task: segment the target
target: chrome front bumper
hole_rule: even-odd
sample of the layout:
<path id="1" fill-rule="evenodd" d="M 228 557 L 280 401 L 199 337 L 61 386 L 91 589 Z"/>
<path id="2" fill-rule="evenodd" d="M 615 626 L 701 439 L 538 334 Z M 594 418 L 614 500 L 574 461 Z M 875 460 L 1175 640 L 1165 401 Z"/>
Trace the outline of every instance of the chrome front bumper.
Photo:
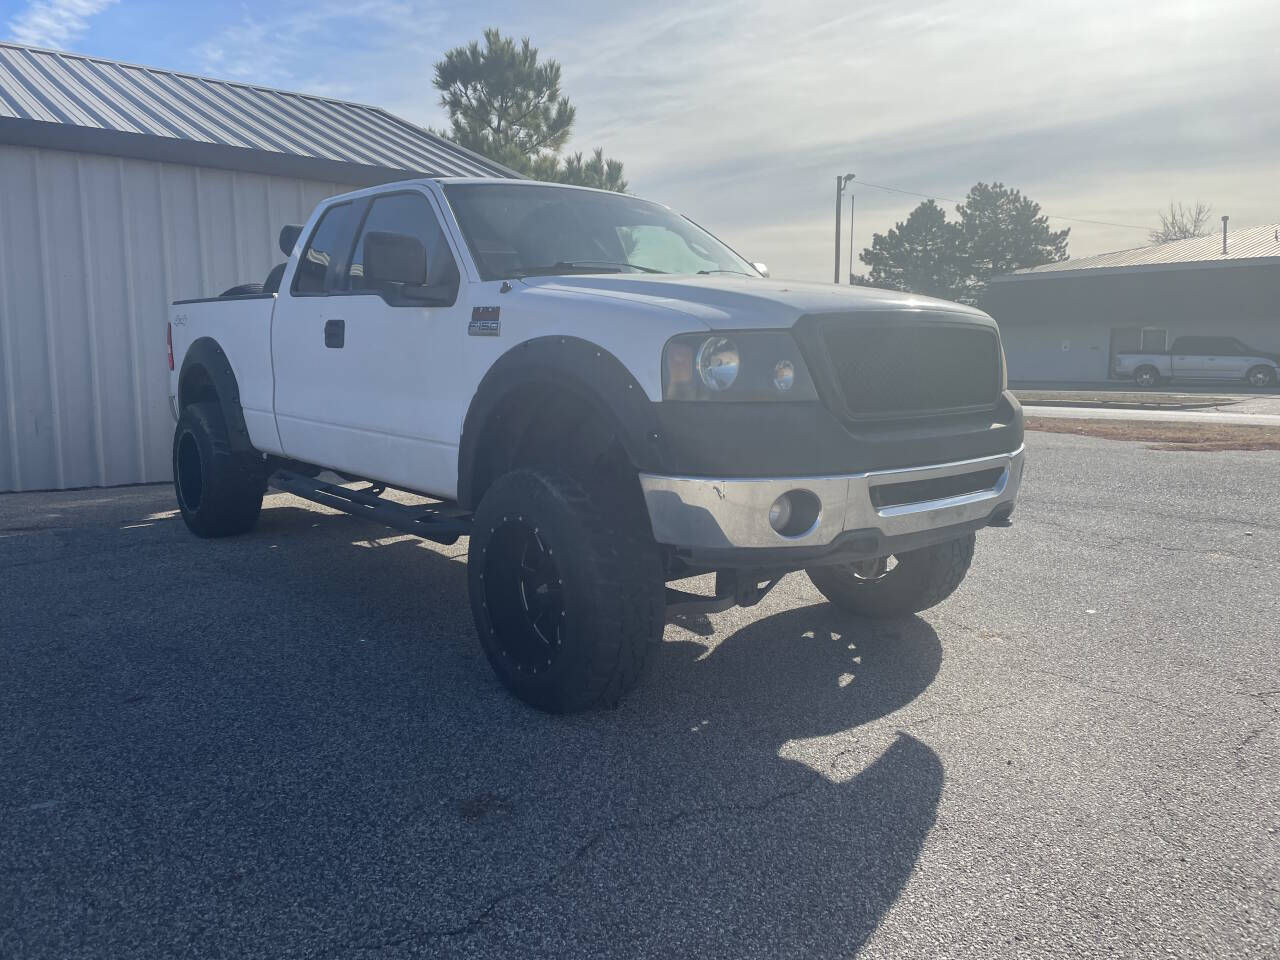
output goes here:
<path id="1" fill-rule="evenodd" d="M 931 530 L 984 520 L 999 512 L 1008 513 L 1012 509 L 1022 477 L 1025 449 L 1021 446 L 1011 453 L 958 462 L 838 476 L 743 479 L 722 479 L 639 475 L 655 537 L 659 543 L 694 549 L 824 547 L 846 532 L 876 530 L 885 538 L 919 534 Z M 1001 471 L 989 486 L 956 495 L 877 507 L 871 495 L 877 487 L 962 476 L 997 469 Z M 780 495 L 795 490 L 809 491 L 822 503 L 817 520 L 807 532 L 795 537 L 782 536 L 769 523 L 769 508 Z"/>

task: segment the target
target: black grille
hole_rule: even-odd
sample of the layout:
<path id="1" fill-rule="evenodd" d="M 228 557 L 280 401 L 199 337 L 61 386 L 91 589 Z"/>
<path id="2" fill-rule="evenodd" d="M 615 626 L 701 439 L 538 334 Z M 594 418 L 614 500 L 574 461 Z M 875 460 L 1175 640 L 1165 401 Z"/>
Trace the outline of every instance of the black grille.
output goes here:
<path id="1" fill-rule="evenodd" d="M 878 509 L 883 507 L 919 503 L 987 490 L 994 487 L 1005 470 L 1003 466 L 964 474 L 917 481 L 911 481 L 875 486 L 870 490 L 872 505 Z"/>
<path id="2" fill-rule="evenodd" d="M 884 324 L 829 323 L 823 331 L 823 339 L 837 383 L 843 395 L 848 413 L 855 417 L 913 413 L 992 406 L 999 398 L 1000 362 L 998 339 L 994 331 L 983 327 L 948 324 L 918 324 L 895 322 Z"/>

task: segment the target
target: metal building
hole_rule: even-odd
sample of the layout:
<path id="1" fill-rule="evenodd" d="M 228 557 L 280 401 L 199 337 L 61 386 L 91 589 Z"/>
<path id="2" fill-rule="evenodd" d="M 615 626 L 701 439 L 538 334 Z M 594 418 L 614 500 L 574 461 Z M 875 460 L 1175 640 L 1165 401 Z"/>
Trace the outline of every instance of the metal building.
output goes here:
<path id="1" fill-rule="evenodd" d="M 260 281 L 281 258 L 276 239 L 282 224 L 303 222 L 319 199 L 354 188 L 414 176 L 509 176 L 513 172 L 374 107 L 187 75 L 78 55 L 0 43 L 0 491 L 116 485 L 169 479 L 172 420 L 167 401 L 166 316 L 172 299 L 215 295 L 239 282 Z"/>
<path id="2" fill-rule="evenodd" d="M 1025 383 L 1102 383 L 1112 378 L 1112 359 L 1116 353 L 1138 351 L 1164 352 L 1179 335 L 1231 336 L 1260 351 L 1280 352 L 1280 225 L 1272 224 L 1164 244 L 1064 261 L 993 277 L 982 306 L 998 321 L 1006 352 L 1010 381 Z"/>

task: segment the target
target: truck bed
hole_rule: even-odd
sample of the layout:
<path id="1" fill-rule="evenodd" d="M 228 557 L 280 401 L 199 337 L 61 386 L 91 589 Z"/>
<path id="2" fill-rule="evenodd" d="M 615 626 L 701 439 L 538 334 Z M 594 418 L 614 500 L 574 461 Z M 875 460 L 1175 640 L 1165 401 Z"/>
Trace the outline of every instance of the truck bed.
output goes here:
<path id="1" fill-rule="evenodd" d="M 181 358 L 189 357 L 189 348 L 204 336 L 212 339 L 211 349 L 220 350 L 239 387 L 238 397 L 253 447 L 264 452 L 282 453 L 273 410 L 273 377 L 271 357 L 271 327 L 276 298 L 274 294 L 175 301 L 171 308 L 169 321 L 173 356 L 179 367 L 170 374 L 170 401 L 176 411 L 181 374 Z"/>

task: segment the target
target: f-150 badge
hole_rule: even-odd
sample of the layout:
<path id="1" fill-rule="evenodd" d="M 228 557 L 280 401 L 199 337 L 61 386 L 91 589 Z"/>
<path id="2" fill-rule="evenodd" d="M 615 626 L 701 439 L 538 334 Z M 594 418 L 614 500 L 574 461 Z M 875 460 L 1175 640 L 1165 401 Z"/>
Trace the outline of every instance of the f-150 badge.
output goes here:
<path id="1" fill-rule="evenodd" d="M 501 331 L 500 308 L 496 306 L 477 306 L 473 308 L 468 330 L 469 336 L 487 336 L 494 337 L 499 336 Z"/>

